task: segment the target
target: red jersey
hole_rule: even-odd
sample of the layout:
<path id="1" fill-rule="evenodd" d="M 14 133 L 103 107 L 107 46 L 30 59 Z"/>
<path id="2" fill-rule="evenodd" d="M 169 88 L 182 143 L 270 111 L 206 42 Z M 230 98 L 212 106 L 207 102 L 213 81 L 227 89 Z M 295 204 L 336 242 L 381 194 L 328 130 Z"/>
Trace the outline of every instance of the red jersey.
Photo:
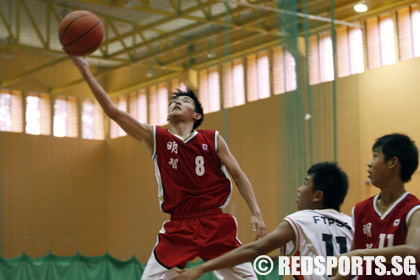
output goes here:
<path id="1" fill-rule="evenodd" d="M 204 130 L 194 131 L 188 138 L 183 139 L 173 134 L 168 130 L 155 125 L 154 130 L 154 149 L 152 157 L 155 165 L 155 172 L 158 184 L 160 205 L 163 212 L 171 214 L 184 214 L 204 211 L 222 208 L 226 206 L 229 202 L 232 190 L 232 184 L 227 172 L 216 154 L 218 141 L 217 138 L 219 133 L 214 130 Z"/>
<path id="2" fill-rule="evenodd" d="M 414 212 L 420 208 L 420 201 L 413 195 L 406 192 L 382 215 L 376 206 L 377 200 L 379 195 L 374 196 L 364 201 L 357 203 L 353 210 L 353 217 L 355 230 L 354 241 L 355 249 L 365 249 L 390 247 L 405 244 L 409 219 Z M 379 279 L 379 277 L 387 279 L 395 279 L 396 276 L 387 275 L 381 276 L 370 275 L 372 276 L 358 276 L 358 279 Z M 397 279 L 417 279 L 413 276 L 408 276 L 400 275 Z M 393 266 L 387 265 L 387 271 Z"/>

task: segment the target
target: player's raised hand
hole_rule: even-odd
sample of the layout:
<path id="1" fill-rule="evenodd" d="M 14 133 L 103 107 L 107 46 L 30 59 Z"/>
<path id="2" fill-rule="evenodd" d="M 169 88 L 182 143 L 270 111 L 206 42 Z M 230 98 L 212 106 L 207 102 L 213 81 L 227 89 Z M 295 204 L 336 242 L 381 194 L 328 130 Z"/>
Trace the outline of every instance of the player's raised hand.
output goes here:
<path id="1" fill-rule="evenodd" d="M 266 230 L 266 226 L 263 220 L 261 215 L 252 215 L 251 220 L 251 224 L 254 232 L 256 232 L 256 236 L 255 240 L 257 240 L 262 237 L 263 237 L 267 234 Z"/>
<path id="2" fill-rule="evenodd" d="M 86 61 L 86 56 L 82 58 L 82 57 L 77 56 L 69 51 L 65 49 L 63 49 L 68 55 L 72 60 L 73 62 L 76 66 L 81 72 L 84 72 L 89 69 L 89 64 L 87 60 Z"/>

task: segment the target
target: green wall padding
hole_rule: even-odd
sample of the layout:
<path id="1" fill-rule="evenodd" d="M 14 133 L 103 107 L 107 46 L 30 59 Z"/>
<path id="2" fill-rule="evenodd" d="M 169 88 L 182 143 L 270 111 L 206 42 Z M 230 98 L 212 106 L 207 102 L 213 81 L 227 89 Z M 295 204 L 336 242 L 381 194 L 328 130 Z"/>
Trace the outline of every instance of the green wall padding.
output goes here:
<path id="1" fill-rule="evenodd" d="M 121 261 L 107 254 L 95 257 L 89 257 L 78 254 L 73 256 L 66 257 L 56 256 L 51 254 L 35 259 L 24 254 L 20 256 L 12 259 L 6 259 L 0 256 L 0 279 L 9 280 L 140 280 L 145 267 L 145 265 L 140 263 L 134 255 L 131 259 L 125 261 Z M 259 276 L 259 279 L 267 280 L 272 279 L 281 280 L 278 274 L 277 266 L 275 266 L 271 274 L 266 276 Z M 199 280 L 217 280 L 215 276 L 211 273 L 207 273 Z M 193 267 L 201 263 L 201 262 L 191 262 L 186 267 Z"/>

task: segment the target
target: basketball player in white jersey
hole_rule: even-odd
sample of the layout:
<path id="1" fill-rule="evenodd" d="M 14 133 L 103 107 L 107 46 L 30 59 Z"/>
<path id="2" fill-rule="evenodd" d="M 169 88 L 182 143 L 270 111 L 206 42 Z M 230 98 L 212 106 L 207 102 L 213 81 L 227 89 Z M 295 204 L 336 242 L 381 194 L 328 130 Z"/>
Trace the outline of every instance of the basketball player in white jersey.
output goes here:
<path id="1" fill-rule="evenodd" d="M 288 255 L 313 256 L 335 256 L 347 252 L 350 248 L 353 237 L 352 219 L 347 215 L 339 212 L 348 190 L 348 180 L 347 176 L 336 163 L 328 162 L 314 164 L 309 170 L 303 185 L 298 190 L 297 207 L 299 211 L 285 217 L 275 230 L 263 238 L 233 250 L 217 258 L 193 268 L 182 270 L 180 275 L 173 280 L 191 280 L 200 278 L 204 273 L 215 270 L 234 266 L 241 263 L 252 261 L 259 256 L 267 254 L 278 248 L 283 248 L 283 253 Z M 299 279 L 328 279 L 327 275 L 311 275 L 295 277 Z"/>

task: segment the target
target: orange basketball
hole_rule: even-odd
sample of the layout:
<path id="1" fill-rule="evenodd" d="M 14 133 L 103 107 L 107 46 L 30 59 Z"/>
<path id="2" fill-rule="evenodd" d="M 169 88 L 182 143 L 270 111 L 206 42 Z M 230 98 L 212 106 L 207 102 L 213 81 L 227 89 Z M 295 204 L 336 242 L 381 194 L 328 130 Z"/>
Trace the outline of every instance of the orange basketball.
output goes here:
<path id="1" fill-rule="evenodd" d="M 97 50 L 102 42 L 104 35 L 104 30 L 103 25 L 98 16 L 91 12 L 84 10 L 77 10 L 68 14 L 60 23 L 58 33 L 59 39 L 64 49 L 75 55 L 82 56 L 91 54 Z"/>

